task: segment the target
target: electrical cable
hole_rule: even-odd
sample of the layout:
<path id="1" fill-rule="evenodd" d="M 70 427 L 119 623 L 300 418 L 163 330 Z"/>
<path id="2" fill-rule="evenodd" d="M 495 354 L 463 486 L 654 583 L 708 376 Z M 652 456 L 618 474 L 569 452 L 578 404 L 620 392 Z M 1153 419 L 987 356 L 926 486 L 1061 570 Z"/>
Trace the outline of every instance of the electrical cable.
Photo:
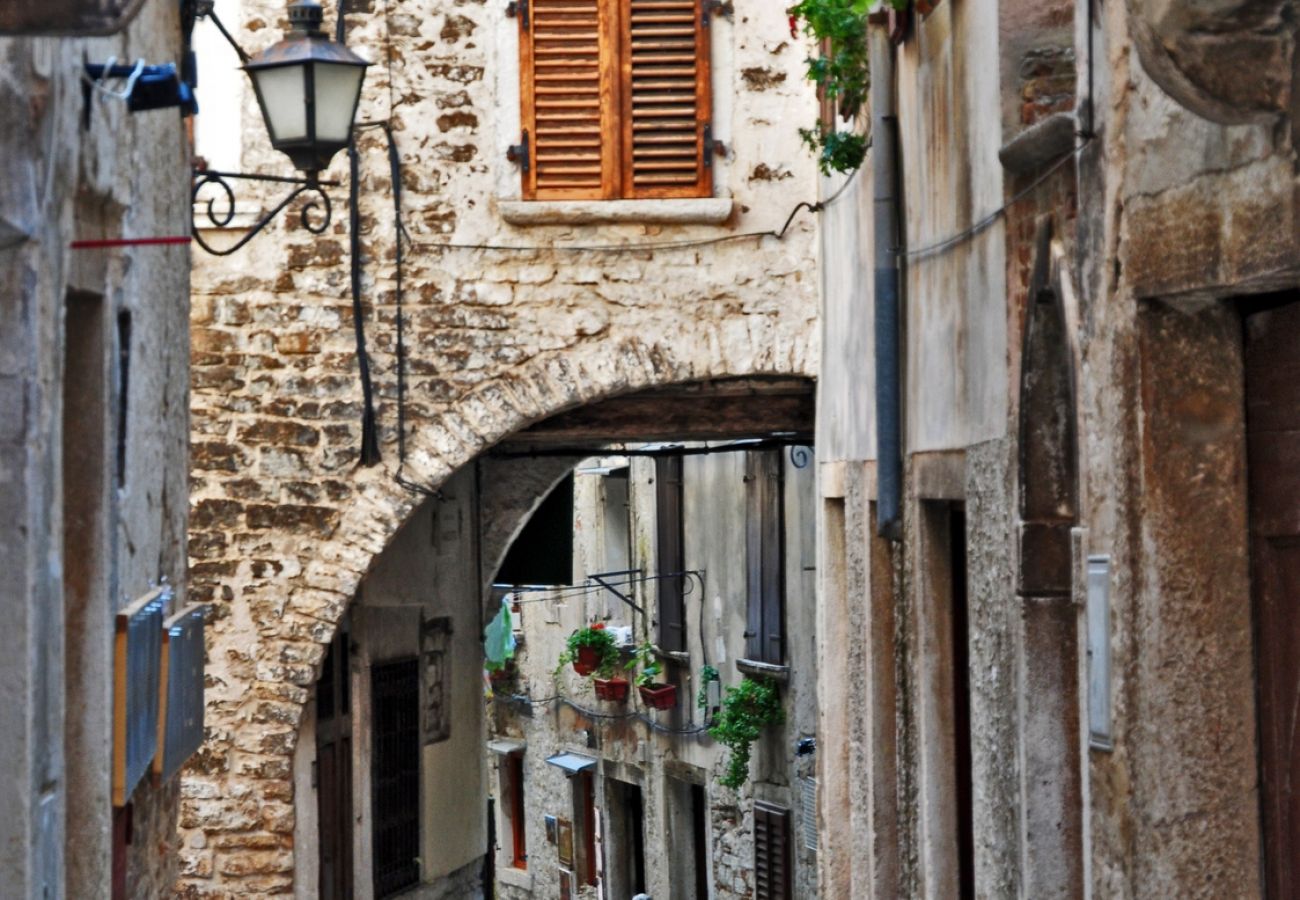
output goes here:
<path id="1" fill-rule="evenodd" d="M 354 136 L 347 147 L 350 171 L 349 212 L 350 280 L 356 349 L 363 399 L 362 435 L 359 464 L 364 467 L 372 467 L 381 462 L 373 387 L 364 329 L 364 313 L 362 301 L 362 276 L 359 195 L 359 157 Z"/>
<path id="2" fill-rule="evenodd" d="M 594 584 L 559 588 L 498 585 L 493 587 L 506 588 L 514 595 L 529 593 L 545 593 L 543 597 L 528 599 L 515 599 L 511 602 L 523 604 L 582 598 L 601 593 L 608 587 L 621 587 L 634 586 L 654 581 L 693 576 L 700 577 L 695 570 L 682 570 L 684 571 L 657 575 L 644 575 L 620 581 L 608 581 L 603 584 Z M 686 591 L 686 597 L 692 593 L 694 589 Z"/>
<path id="3" fill-rule="evenodd" d="M 705 725 L 693 726 L 686 728 L 674 728 L 660 724 L 641 711 L 637 710 L 621 713 L 604 713 L 589 709 L 564 696 L 558 694 L 547 698 L 536 699 L 523 694 L 512 694 L 508 697 L 513 701 L 525 701 L 534 706 L 547 705 L 553 702 L 558 702 L 572 709 L 587 718 L 599 721 L 626 721 L 635 720 L 640 721 L 658 733 L 674 735 L 697 735 L 705 732 L 709 729 Z"/>
<path id="4" fill-rule="evenodd" d="M 968 228 L 943 240 L 912 250 L 901 251 L 899 255 L 907 259 L 917 259 L 941 253 L 976 236 L 997 222 L 1011 209 L 1031 194 L 1064 165 L 1079 154 L 1092 140 L 1093 136 L 1080 133 L 1081 143 L 1055 161 L 1027 186 L 1015 195 L 1003 205 Z"/>

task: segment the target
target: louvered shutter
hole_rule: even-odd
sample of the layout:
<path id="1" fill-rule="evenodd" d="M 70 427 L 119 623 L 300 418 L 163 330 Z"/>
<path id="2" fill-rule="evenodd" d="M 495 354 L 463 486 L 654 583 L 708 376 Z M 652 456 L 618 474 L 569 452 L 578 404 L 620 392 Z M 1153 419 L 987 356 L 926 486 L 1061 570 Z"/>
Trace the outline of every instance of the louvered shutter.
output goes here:
<path id="1" fill-rule="evenodd" d="M 710 196 L 712 191 L 711 142 L 707 133 L 711 117 L 709 18 L 700 0 L 621 0 L 621 64 L 623 145 L 622 196 L 632 199 Z"/>
<path id="2" fill-rule="evenodd" d="M 682 477 L 682 456 L 656 458 L 656 475 L 657 569 L 660 577 L 657 584 L 658 602 L 659 643 L 662 650 L 682 652 L 686 650 L 684 596 L 684 578 L 676 574 L 684 571 L 683 540 Z"/>
<path id="3" fill-rule="evenodd" d="M 781 456 L 778 452 L 761 451 L 747 453 L 747 511 L 746 534 L 747 608 L 746 654 L 749 659 L 778 665 L 784 663 L 784 631 L 783 489 Z"/>
<path id="4" fill-rule="evenodd" d="M 520 24 L 522 118 L 531 162 L 523 177 L 523 194 L 526 199 L 607 199 L 616 196 L 618 149 L 616 126 L 616 10 L 610 0 L 527 0 L 518 17 Z"/>
<path id="5" fill-rule="evenodd" d="M 756 802 L 754 806 L 754 862 L 755 900 L 791 900 L 791 881 L 789 835 L 789 813 L 786 809 L 762 802 Z"/>

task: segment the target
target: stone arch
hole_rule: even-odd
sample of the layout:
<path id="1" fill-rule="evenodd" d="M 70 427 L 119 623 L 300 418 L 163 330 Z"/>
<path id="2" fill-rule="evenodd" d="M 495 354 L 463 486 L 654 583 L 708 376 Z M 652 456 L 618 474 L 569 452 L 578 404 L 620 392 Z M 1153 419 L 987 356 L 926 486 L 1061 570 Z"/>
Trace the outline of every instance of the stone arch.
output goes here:
<path id="1" fill-rule="evenodd" d="M 294 533 L 292 515 L 282 525 L 272 520 L 258 549 L 278 564 L 245 566 L 221 589 L 229 594 L 226 621 L 209 631 L 208 742 L 185 777 L 182 829 L 189 847 L 224 847 L 217 870 L 187 867 L 179 895 L 201 897 L 235 883 L 241 894 L 282 891 L 292 883 L 295 812 L 293 801 L 293 758 L 304 708 L 328 646 L 363 577 L 425 497 L 396 483 L 396 449 L 389 445 L 382 466 L 354 470 L 343 492 L 309 534 Z M 668 385 L 763 376 L 812 378 L 815 361 L 815 339 L 806 323 L 759 317 L 767 322 L 721 321 L 717 327 L 684 331 L 659 344 L 609 333 L 508 369 L 439 411 L 417 418 L 408 436 L 405 478 L 432 492 L 491 446 L 539 421 L 598 401 Z"/>
<path id="2" fill-rule="evenodd" d="M 1082 777 L 1079 735 L 1077 612 L 1075 606 L 1073 531 L 1079 517 L 1079 492 L 1075 371 L 1065 299 L 1068 293 L 1061 255 L 1053 245 L 1050 220 L 1040 223 L 1023 338 L 1019 412 L 1018 498 L 1020 523 L 1017 586 L 1020 608 L 1022 702 L 1021 723 L 1023 837 L 1026 890 L 1032 896 L 1075 897 L 1083 884 Z"/>
<path id="3" fill-rule="evenodd" d="M 1271 121 L 1286 112 L 1293 90 L 1291 57 L 1295 50 L 1293 14 L 1286 0 L 1255 2 L 1244 0 L 1210 0 L 1194 4 L 1164 0 L 1127 0 L 1134 42 L 1145 71 L 1176 102 L 1203 118 L 1226 125 Z"/>
<path id="4" fill-rule="evenodd" d="M 406 478 L 433 491 L 455 472 L 497 442 L 551 416 L 597 401 L 665 385 L 763 375 L 812 377 L 809 347 L 746 346 L 744 352 L 727 359 L 711 335 L 694 336 L 704 347 L 696 346 L 683 334 L 681 343 L 671 348 L 629 340 L 591 345 L 587 353 L 548 356 L 487 384 L 452 406 L 434 425 L 410 436 Z M 392 459 L 383 465 L 372 470 L 359 470 L 362 487 L 352 507 L 342 516 L 327 545 L 314 549 L 315 563 L 305 567 L 303 583 L 292 588 L 286 599 L 285 615 L 298 613 L 329 626 L 328 632 L 313 632 L 313 640 L 323 648 L 372 559 L 378 556 L 422 499 L 393 480 Z M 313 666 L 319 663 L 323 651 L 310 658 Z"/>

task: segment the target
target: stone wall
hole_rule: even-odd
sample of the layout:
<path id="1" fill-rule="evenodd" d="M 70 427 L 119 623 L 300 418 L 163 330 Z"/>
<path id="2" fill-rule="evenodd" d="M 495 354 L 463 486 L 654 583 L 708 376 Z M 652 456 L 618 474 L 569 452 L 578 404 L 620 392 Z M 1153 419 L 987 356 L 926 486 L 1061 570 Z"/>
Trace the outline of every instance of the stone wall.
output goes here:
<path id="1" fill-rule="evenodd" d="M 512 98 L 515 24 L 497 7 L 426 0 L 418 8 L 360 11 L 349 19 L 349 43 L 376 63 L 367 78 L 359 119 L 390 121 L 401 158 L 405 229 L 406 479 L 432 489 L 490 445 L 533 421 L 593 400 L 660 384 L 751 374 L 810 374 L 815 367 L 816 219 L 798 217 L 784 240 L 749 238 L 691 248 L 580 252 L 564 247 L 709 240 L 780 227 L 795 201 L 816 195 L 811 160 L 799 146 L 794 126 L 815 103 L 799 73 L 804 49 L 790 40 L 784 14 L 774 6 L 715 21 L 715 95 L 726 98 L 716 129 L 730 151 L 718 164 L 718 196 L 733 198 L 735 210 L 725 225 L 653 224 L 510 226 L 500 215 L 500 203 L 517 195 L 517 174 L 503 154 L 519 138 Z M 361 406 L 348 286 L 348 244 L 343 189 L 332 188 L 336 224 L 317 238 L 286 218 L 231 259 L 200 259 L 195 274 L 191 571 L 195 593 L 215 604 L 210 643 L 209 743 L 187 782 L 183 824 L 188 835 L 228 836 L 214 875 L 186 879 L 187 894 L 280 890 L 283 880 L 241 863 L 240 841 L 289 840 L 294 822 L 286 775 L 301 708 L 332 630 L 362 575 L 421 498 L 394 482 L 398 468 L 393 199 L 383 131 L 365 128 L 359 137 L 362 304 L 377 398 L 383 465 L 358 468 Z M 240 142 L 245 169 L 283 172 L 246 97 Z M 241 36 L 254 49 L 285 28 L 279 3 L 244 3 Z M 452 248 L 448 243 L 537 248 L 512 251 Z M 772 78 L 743 78 L 746 69 L 775 72 Z M 340 156 L 329 176 L 347 175 Z"/>
<path id="2" fill-rule="evenodd" d="M 1097 6 L 1004 3 L 996 12 L 947 2 L 919 22 L 899 54 L 901 158 L 925 174 L 905 190 L 909 248 L 955 240 L 941 251 L 910 260 L 906 288 L 907 532 L 895 554 L 871 534 L 872 431 L 822 419 L 818 431 L 836 444 L 822 459 L 823 615 L 842 610 L 893 657 L 874 681 L 899 685 L 885 696 L 864 687 L 830 643 L 821 656 L 824 760 L 846 760 L 848 774 L 823 791 L 822 821 L 852 857 L 829 855 L 822 886 L 840 896 L 946 896 L 957 852 L 943 813 L 944 722 L 950 654 L 935 637 L 932 592 L 945 574 L 925 522 L 943 504 L 963 501 L 967 518 L 976 885 L 981 896 L 1081 896 L 1083 870 L 1096 897 L 1257 896 L 1259 854 L 1250 639 L 1250 582 L 1246 571 L 1240 313 L 1254 293 L 1300 285 L 1295 253 L 1297 188 L 1293 121 L 1274 101 L 1287 94 L 1294 27 L 1278 27 L 1274 3 L 1219 18 L 1211 34 L 1175 4 Z M 1015 486 L 1026 477 L 1020 387 L 1037 376 L 1020 356 L 1028 310 L 1045 286 L 1063 310 L 1075 408 L 1079 446 L 1058 464 L 1078 468 L 1072 594 L 1038 606 L 1017 594 L 1023 551 Z M 1114 749 L 1089 746 L 1086 723 L 1088 661 L 1080 650 L 1085 561 L 1091 553 L 1109 557 Z M 872 387 L 871 364 L 833 352 L 828 329 L 820 410 L 846 410 Z M 826 328 L 870 330 L 871 293 L 844 276 L 855 268 L 847 262 L 826 272 Z M 999 15 L 1000 86 L 962 68 L 988 37 L 973 19 Z M 1150 30 L 1157 25 L 1177 68 L 1195 84 L 1177 84 L 1151 60 Z M 1243 119 L 1212 115 L 1215 101 L 1233 104 L 1258 87 L 1271 97 Z M 1271 62 L 1261 78 L 1225 62 L 1247 44 Z M 1079 761 L 1044 767 L 1044 756 L 1062 733 Z M 952 178 L 968 171 L 1002 189 L 981 195 Z M 1072 108 L 1062 145 L 1043 138 L 1060 112 Z M 1001 129 L 990 129 L 989 96 L 1002 107 Z M 902 799 L 897 819 L 877 815 L 894 795 Z M 870 221 L 842 222 L 870 242 Z M 1003 286 L 989 272 L 989 259 L 1001 258 Z M 983 168 L 1000 150 L 1006 174 Z M 991 227 L 965 234 L 1007 203 Z M 1001 252 L 982 243 L 999 227 Z M 936 198 L 958 201 L 932 216 Z M 1002 352 L 971 352 L 977 339 Z M 1074 131 L 1096 130 L 1083 147 Z"/>
<path id="3" fill-rule="evenodd" d="M 0 717 L 0 751 L 12 773 L 0 795 L 0 863 L 7 897 L 107 897 L 111 889 L 112 802 L 110 785 L 113 613 L 167 578 L 184 600 L 186 507 L 188 251 L 183 245 L 73 251 L 74 239 L 185 236 L 189 156 L 182 120 L 176 110 L 130 114 L 121 100 L 93 98 L 84 128 L 81 73 L 84 62 L 143 57 L 152 64 L 178 60 L 181 52 L 177 5 L 149 4 L 122 33 L 102 38 L 0 38 L 0 337 L 0 571 L 4 572 L 6 621 L 0 675 L 6 696 Z M 176 786 L 151 786 L 147 781 L 133 794 L 134 835 L 125 852 L 129 896 L 160 896 L 175 878 Z"/>

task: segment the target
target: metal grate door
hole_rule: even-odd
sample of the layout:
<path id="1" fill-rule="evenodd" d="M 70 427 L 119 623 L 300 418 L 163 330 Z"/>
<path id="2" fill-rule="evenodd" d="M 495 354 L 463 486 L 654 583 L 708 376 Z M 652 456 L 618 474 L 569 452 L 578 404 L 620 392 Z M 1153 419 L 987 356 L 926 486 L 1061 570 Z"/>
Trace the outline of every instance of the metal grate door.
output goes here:
<path id="1" fill-rule="evenodd" d="M 372 760 L 373 860 L 374 892 L 376 898 L 388 897 L 418 882 L 419 872 L 419 676 L 418 661 L 414 659 L 373 667 L 371 676 L 373 733 Z"/>

